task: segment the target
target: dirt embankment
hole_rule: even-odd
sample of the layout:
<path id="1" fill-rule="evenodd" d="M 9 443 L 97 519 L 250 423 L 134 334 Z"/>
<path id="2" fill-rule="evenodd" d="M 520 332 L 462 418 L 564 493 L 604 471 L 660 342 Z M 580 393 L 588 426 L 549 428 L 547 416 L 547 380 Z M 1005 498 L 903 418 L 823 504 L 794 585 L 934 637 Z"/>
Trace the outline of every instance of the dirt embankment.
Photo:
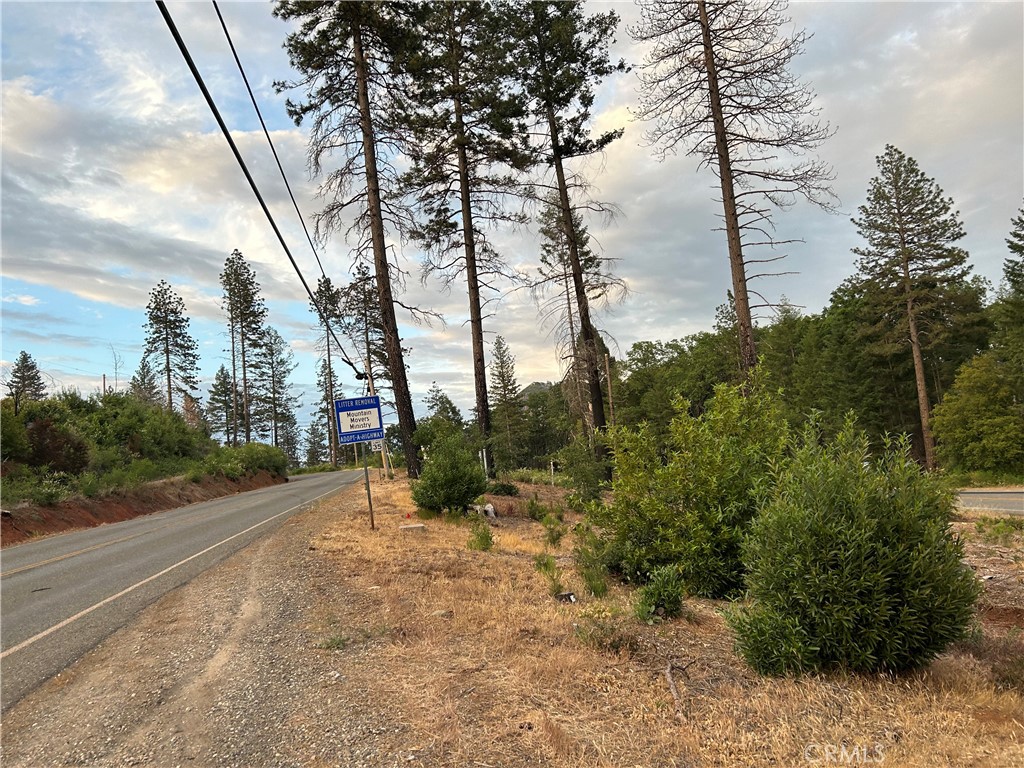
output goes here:
<path id="1" fill-rule="evenodd" d="M 127 520 L 135 517 L 286 482 L 287 479 L 262 470 L 256 474 L 236 480 L 220 477 L 204 477 L 196 483 L 184 477 L 171 478 L 93 498 L 76 497 L 50 506 L 25 505 L 4 511 L 0 523 L 0 543 L 4 547 L 20 543 L 34 537 Z"/>

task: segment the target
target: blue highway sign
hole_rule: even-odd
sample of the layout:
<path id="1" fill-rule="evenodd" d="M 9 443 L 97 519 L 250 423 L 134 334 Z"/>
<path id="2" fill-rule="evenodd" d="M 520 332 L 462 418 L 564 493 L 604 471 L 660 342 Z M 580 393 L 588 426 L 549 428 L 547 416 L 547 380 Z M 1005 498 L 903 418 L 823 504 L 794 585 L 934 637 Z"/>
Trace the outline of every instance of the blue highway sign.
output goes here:
<path id="1" fill-rule="evenodd" d="M 337 430 L 340 444 L 347 444 L 384 439 L 384 430 L 382 421 L 379 396 L 369 396 L 357 398 L 341 399 L 334 401 Z"/>

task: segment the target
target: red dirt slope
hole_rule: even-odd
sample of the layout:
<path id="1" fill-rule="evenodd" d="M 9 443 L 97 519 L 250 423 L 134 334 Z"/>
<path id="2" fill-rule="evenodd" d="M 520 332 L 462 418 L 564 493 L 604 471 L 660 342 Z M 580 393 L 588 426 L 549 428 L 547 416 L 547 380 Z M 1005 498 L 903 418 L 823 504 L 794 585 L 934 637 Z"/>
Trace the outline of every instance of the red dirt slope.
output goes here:
<path id="1" fill-rule="evenodd" d="M 4 511 L 0 523 L 0 545 L 7 547 L 34 537 L 126 520 L 142 515 L 174 508 L 285 482 L 285 478 L 262 471 L 254 475 L 236 480 L 219 477 L 205 477 L 197 483 L 181 477 L 158 481 L 136 488 L 117 492 L 91 499 L 78 497 L 50 506 L 37 506 L 27 505 Z"/>

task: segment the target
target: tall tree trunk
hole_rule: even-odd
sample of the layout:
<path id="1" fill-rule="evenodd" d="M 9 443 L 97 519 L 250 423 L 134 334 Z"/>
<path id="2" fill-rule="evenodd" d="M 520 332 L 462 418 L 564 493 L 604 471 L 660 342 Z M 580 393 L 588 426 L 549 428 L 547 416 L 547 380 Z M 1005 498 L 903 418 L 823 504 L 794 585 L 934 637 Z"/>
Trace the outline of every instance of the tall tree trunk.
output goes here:
<path id="1" fill-rule="evenodd" d="M 757 361 L 742 246 L 733 180 L 733 174 L 713 49 L 710 26 L 705 0 L 697 0 L 698 6 L 711 109 L 715 131 L 716 149 L 723 200 L 725 224 L 739 337 L 741 371 L 745 374 L 756 366 Z"/>
<path id="2" fill-rule="evenodd" d="M 548 119 L 554 150 L 554 164 L 559 194 L 562 222 L 568 245 L 568 252 L 582 340 L 584 365 L 588 383 L 594 429 L 603 430 L 606 425 L 598 359 L 597 354 L 596 333 L 591 320 L 584 278 L 575 228 L 572 222 L 572 210 L 562 160 L 560 156 L 558 132 L 553 110 L 549 104 L 548 111 Z M 603 458 L 603 449 L 598 445 L 597 452 L 599 460 Z"/>
<path id="3" fill-rule="evenodd" d="M 229 330 L 231 339 L 232 385 L 231 399 L 232 403 L 230 445 L 237 447 L 238 443 L 238 395 L 237 372 L 236 327 L 232 309 L 229 304 Z"/>
<path id="4" fill-rule="evenodd" d="M 931 470 L 935 468 L 934 443 L 930 425 L 930 405 L 926 381 L 926 370 L 921 349 L 915 310 L 910 283 L 909 267 L 905 254 L 902 259 L 902 264 L 904 276 L 905 300 L 910 341 L 915 373 L 915 378 L 926 469 Z"/>
<path id="5" fill-rule="evenodd" d="M 457 71 L 454 84 L 456 94 L 453 100 L 455 119 L 455 137 L 457 149 L 464 248 L 466 263 L 466 277 L 468 289 L 477 421 L 483 443 L 484 462 L 490 477 L 495 475 L 493 457 L 490 443 L 491 423 L 488 399 L 481 305 L 470 194 L 469 173 L 462 99 L 457 92 L 460 85 Z"/>
<path id="6" fill-rule="evenodd" d="M 372 369 L 370 339 L 369 319 L 368 306 L 364 303 L 364 322 L 363 326 L 364 336 L 365 362 L 369 395 L 376 396 L 375 382 Z M 387 447 L 386 440 L 381 440 L 381 455 L 382 465 L 385 475 L 388 479 L 393 479 L 393 469 L 390 464 Z"/>
<path id="7" fill-rule="evenodd" d="M 245 332 L 244 328 L 240 328 L 240 348 L 242 379 L 242 405 L 244 425 L 245 444 L 251 442 L 251 424 L 246 352 L 247 345 Z"/>
<path id="8" fill-rule="evenodd" d="M 572 302 L 571 277 L 571 268 L 563 261 L 563 270 L 564 286 L 567 308 L 567 319 L 570 337 L 570 352 L 572 363 L 574 386 L 583 424 L 589 435 L 593 428 L 593 420 L 587 416 L 590 412 L 586 406 L 586 402 L 582 392 L 581 381 L 579 374 L 580 360 L 578 351 L 576 327 Z"/>
<path id="9" fill-rule="evenodd" d="M 166 374 L 167 396 L 167 407 L 168 411 L 173 410 L 172 387 L 171 362 L 170 353 L 170 342 L 169 335 L 165 330 L 164 345 L 165 369 Z"/>
<path id="10" fill-rule="evenodd" d="M 913 360 L 926 469 L 931 470 L 935 468 L 934 443 L 930 425 L 930 404 L 927 390 L 926 371 L 921 348 L 912 290 L 913 286 L 909 266 L 909 247 L 904 226 L 904 213 L 902 201 L 898 196 L 895 202 L 900 250 L 901 269 L 910 341 Z"/>
<path id="11" fill-rule="evenodd" d="M 588 379 L 589 391 L 594 427 L 602 431 L 605 426 L 603 399 L 596 350 L 596 334 L 590 318 L 589 306 L 572 213 L 563 163 L 561 141 L 553 105 L 546 94 L 544 98 L 553 163 L 555 169 L 563 229 L 565 233 L 580 325 L 586 374 Z M 541 66 L 545 66 L 545 49 L 543 43 L 543 30 L 537 29 Z M 595 457 L 600 463 L 604 458 L 604 448 L 595 440 Z M 534 9 L 534 21 L 538 26 L 541 22 Z"/>
<path id="12" fill-rule="evenodd" d="M 330 330 L 327 326 L 325 338 L 327 368 L 326 372 L 327 384 L 327 391 L 325 395 L 329 421 L 329 428 L 328 432 L 330 456 L 332 466 L 337 467 L 339 459 L 338 455 L 339 450 L 337 430 L 334 420 L 333 370 L 331 361 L 330 342 Z"/>
<path id="13" fill-rule="evenodd" d="M 419 475 L 419 460 L 413 438 L 415 421 L 397 326 L 384 233 L 376 155 L 375 137 L 369 103 L 366 62 L 362 44 L 361 31 L 358 23 L 352 23 L 352 42 L 367 188 L 370 228 L 385 346 L 408 473 L 412 478 Z"/>

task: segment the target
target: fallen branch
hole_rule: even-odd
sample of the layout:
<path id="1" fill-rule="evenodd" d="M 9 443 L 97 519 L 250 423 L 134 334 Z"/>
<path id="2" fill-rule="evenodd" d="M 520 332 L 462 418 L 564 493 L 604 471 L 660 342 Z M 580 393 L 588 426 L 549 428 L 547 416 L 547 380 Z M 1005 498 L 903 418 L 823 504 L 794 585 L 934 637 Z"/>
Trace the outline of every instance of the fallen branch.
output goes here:
<path id="1" fill-rule="evenodd" d="M 672 673 L 674 668 L 682 671 L 687 678 L 686 669 L 696 661 L 692 660 L 683 666 L 674 665 L 672 661 L 669 661 L 664 672 L 670 691 L 675 701 L 676 707 L 676 715 L 678 719 L 684 720 L 683 707 L 682 701 Z"/>

